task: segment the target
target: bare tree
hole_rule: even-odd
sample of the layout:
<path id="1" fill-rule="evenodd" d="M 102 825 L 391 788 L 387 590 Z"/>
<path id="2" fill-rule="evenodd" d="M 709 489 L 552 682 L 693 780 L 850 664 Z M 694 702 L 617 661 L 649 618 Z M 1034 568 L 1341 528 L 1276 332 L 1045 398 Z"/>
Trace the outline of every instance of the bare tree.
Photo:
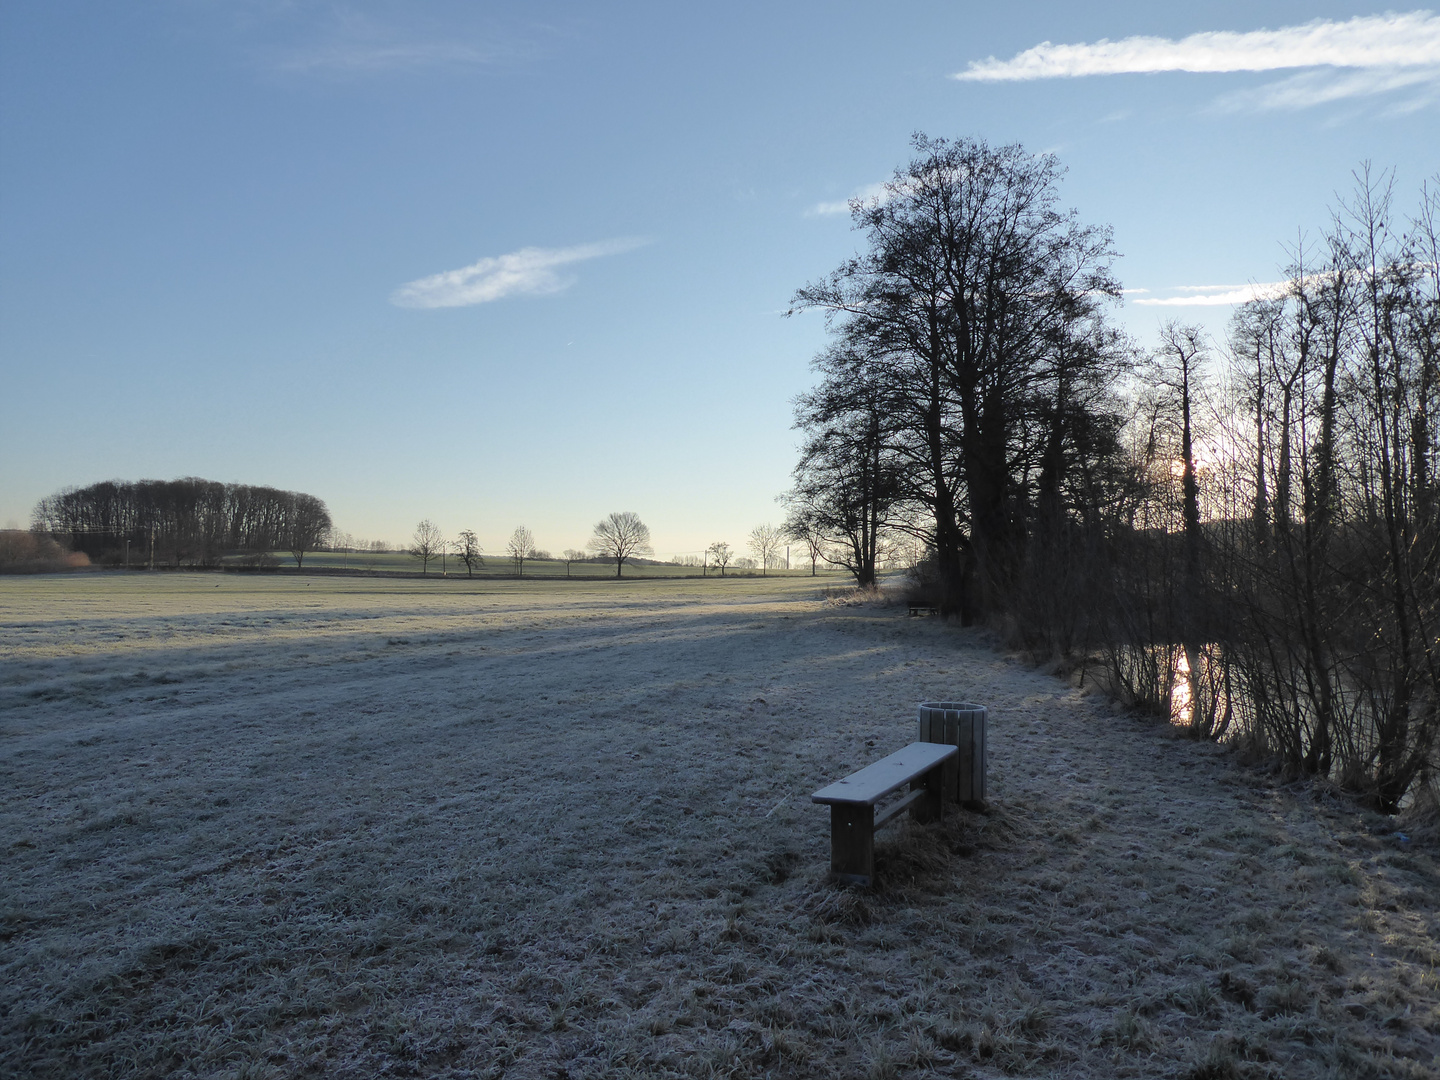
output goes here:
<path id="1" fill-rule="evenodd" d="M 522 525 L 516 528 L 507 543 L 506 550 L 514 565 L 517 577 L 523 576 L 523 564 L 530 556 L 535 547 L 533 533 L 526 527 Z"/>
<path id="2" fill-rule="evenodd" d="M 467 569 L 467 577 L 473 577 L 473 571 L 476 566 L 484 566 L 484 561 L 481 546 L 473 530 L 463 530 L 459 535 L 456 545 L 456 553 Z"/>
<path id="3" fill-rule="evenodd" d="M 422 561 L 422 574 L 428 573 L 428 563 L 439 556 L 445 542 L 441 532 L 429 519 L 424 519 L 417 525 L 412 541 L 411 556 Z"/>
<path id="4" fill-rule="evenodd" d="M 1200 668 L 1200 648 L 1214 637 L 1204 625 L 1207 620 L 1202 563 L 1203 534 L 1201 524 L 1195 442 L 1196 414 L 1208 352 L 1203 328 L 1171 321 L 1162 328 L 1160 345 L 1148 373 L 1167 399 L 1174 423 L 1178 425 L 1184 555 L 1180 600 L 1180 640 L 1186 656 L 1192 716 L 1186 720 L 1202 735 L 1200 697 L 1194 684 Z"/>
<path id="5" fill-rule="evenodd" d="M 653 554 L 650 538 L 650 530 L 634 512 L 612 512 L 595 525 L 594 534 L 587 544 L 588 548 L 601 557 L 614 559 L 616 563 L 616 577 L 621 577 L 624 560 L 633 556 Z"/>
<path id="6" fill-rule="evenodd" d="M 812 564 L 812 576 L 817 576 L 817 564 L 823 554 L 827 541 L 817 513 L 800 505 L 793 510 L 783 526 L 786 535 L 790 540 L 803 545 Z"/>
<path id="7" fill-rule="evenodd" d="M 784 540 L 784 532 L 768 523 L 754 527 L 749 535 L 748 546 L 755 554 L 762 571 L 762 576 L 766 576 L 770 563 L 777 557 L 778 551 Z"/>
<path id="8" fill-rule="evenodd" d="M 307 551 L 313 551 L 323 543 L 332 526 L 331 518 L 323 501 L 311 495 L 296 492 L 291 500 L 287 533 L 287 547 L 296 560 L 297 568 L 303 567 L 303 558 Z"/>
<path id="9" fill-rule="evenodd" d="M 707 549 L 711 564 L 719 568 L 723 578 L 726 568 L 733 558 L 734 554 L 729 544 L 723 541 L 718 541 L 711 544 Z"/>
<path id="10" fill-rule="evenodd" d="M 896 451 L 888 424 L 895 414 L 874 371 L 866 371 L 865 353 L 843 348 L 830 350 L 816 365 L 827 374 L 821 386 L 797 400 L 797 426 L 809 432 L 793 473 L 797 484 L 784 498 L 793 515 L 802 512 L 835 548 L 826 560 L 851 571 L 860 587 L 874 585 L 882 536 L 897 524 L 896 516 L 902 505 L 904 457 Z"/>
<path id="11" fill-rule="evenodd" d="M 563 560 L 565 561 L 567 578 L 571 576 L 571 563 L 584 561 L 588 556 L 584 550 L 570 549 L 565 549 L 562 553 Z"/>

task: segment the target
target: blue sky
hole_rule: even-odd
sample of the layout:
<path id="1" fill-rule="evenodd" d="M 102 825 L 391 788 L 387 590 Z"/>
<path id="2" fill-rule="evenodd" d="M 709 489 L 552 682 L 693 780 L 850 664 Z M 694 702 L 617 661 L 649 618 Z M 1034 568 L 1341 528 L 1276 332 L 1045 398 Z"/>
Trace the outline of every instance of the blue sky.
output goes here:
<path id="1" fill-rule="evenodd" d="M 770 5 L 205 2 L 35 3 L 0 5 L 0 525 L 26 523 L 35 500 L 70 483 L 193 475 L 306 490 L 326 500 L 338 525 L 358 536 L 404 542 L 423 516 L 450 534 L 472 527 L 492 552 L 523 522 L 549 550 L 583 545 L 594 522 L 613 509 L 639 512 L 663 557 L 743 538 L 756 523 L 778 520 L 796 450 L 789 400 L 813 381 L 808 362 L 825 338 L 819 317 L 781 318 L 795 288 L 832 270 L 859 242 L 839 206 L 907 160 L 911 132 L 979 138 L 1057 153 L 1068 172 L 1061 196 L 1088 221 L 1113 225 L 1128 301 L 1115 316 L 1144 342 L 1171 316 L 1223 329 L 1235 289 L 1276 279 L 1286 243 L 1319 230 L 1362 159 L 1396 172 L 1401 206 L 1440 168 L 1440 16 L 1332 3 L 1159 4 L 934 3 Z"/>

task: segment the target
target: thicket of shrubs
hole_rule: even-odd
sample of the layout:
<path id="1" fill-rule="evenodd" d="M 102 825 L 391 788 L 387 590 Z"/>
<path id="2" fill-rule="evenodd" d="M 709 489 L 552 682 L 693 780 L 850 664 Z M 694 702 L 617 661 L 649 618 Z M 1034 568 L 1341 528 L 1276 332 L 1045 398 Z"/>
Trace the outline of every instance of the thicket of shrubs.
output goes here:
<path id="1" fill-rule="evenodd" d="M 82 552 L 71 552 L 47 534 L 18 530 L 0 530 L 0 573 L 44 573 L 90 566 L 90 559 Z"/>

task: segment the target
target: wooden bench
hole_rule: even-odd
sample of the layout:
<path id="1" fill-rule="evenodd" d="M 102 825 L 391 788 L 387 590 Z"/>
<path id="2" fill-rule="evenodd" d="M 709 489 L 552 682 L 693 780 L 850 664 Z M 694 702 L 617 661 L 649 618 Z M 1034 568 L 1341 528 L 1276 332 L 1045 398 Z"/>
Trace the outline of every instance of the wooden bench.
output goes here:
<path id="1" fill-rule="evenodd" d="M 939 614 L 938 606 L 925 602 L 907 602 L 908 616 L 913 617 L 925 614 L 934 616 Z"/>
<path id="2" fill-rule="evenodd" d="M 873 876 L 874 832 L 908 808 L 917 820 L 931 820 L 944 816 L 943 777 L 945 763 L 959 755 L 956 746 L 918 741 L 812 794 L 812 801 L 831 805 L 831 878 L 845 883 L 869 885 Z M 908 783 L 911 791 L 877 813 L 876 804 Z"/>

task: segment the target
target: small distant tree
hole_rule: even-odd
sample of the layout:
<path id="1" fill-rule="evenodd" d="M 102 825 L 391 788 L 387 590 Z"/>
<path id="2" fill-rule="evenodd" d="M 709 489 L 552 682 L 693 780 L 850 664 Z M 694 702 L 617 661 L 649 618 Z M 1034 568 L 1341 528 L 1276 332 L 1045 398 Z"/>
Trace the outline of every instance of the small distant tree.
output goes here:
<path id="1" fill-rule="evenodd" d="M 725 576 L 726 568 L 735 556 L 728 542 L 718 541 L 711 544 L 706 550 L 711 564 L 719 568 L 721 575 Z"/>
<path id="2" fill-rule="evenodd" d="M 755 554 L 763 576 L 767 573 L 768 567 L 777 557 L 779 549 L 785 540 L 783 531 L 767 523 L 754 527 L 749 536 L 748 545 Z"/>
<path id="3" fill-rule="evenodd" d="M 445 543 L 441 531 L 428 519 L 424 519 L 417 525 L 412 541 L 411 555 L 422 562 L 422 575 L 428 573 L 428 562 L 438 558 Z"/>
<path id="4" fill-rule="evenodd" d="M 616 577 L 621 578 L 624 560 L 633 556 L 653 554 L 650 530 L 634 512 L 612 512 L 597 524 L 587 547 L 601 557 L 616 560 Z"/>
<path id="5" fill-rule="evenodd" d="M 287 547 L 296 560 L 297 568 L 302 567 L 304 555 L 322 545 L 332 529 L 332 522 L 325 504 L 322 500 L 308 494 L 296 493 L 287 508 L 289 520 L 286 532 Z"/>
<path id="6" fill-rule="evenodd" d="M 817 576 L 817 563 L 822 558 L 827 541 L 819 522 L 817 515 L 803 508 L 796 508 L 788 518 L 782 528 L 789 539 L 803 546 L 812 564 L 812 576 Z"/>
<path id="7" fill-rule="evenodd" d="M 566 567 L 567 578 L 571 576 L 570 568 L 572 563 L 584 561 L 588 558 L 587 554 L 584 550 L 570 549 L 565 549 L 562 554 Z"/>
<path id="8" fill-rule="evenodd" d="M 484 566 L 484 560 L 481 547 L 473 530 L 463 530 L 459 535 L 456 545 L 456 553 L 467 569 L 467 577 L 473 577 L 473 571 L 476 566 Z"/>
<path id="9" fill-rule="evenodd" d="M 526 527 L 522 525 L 516 528 L 507 543 L 506 549 L 513 563 L 517 577 L 523 576 L 523 564 L 530 556 L 535 547 L 533 533 Z"/>

